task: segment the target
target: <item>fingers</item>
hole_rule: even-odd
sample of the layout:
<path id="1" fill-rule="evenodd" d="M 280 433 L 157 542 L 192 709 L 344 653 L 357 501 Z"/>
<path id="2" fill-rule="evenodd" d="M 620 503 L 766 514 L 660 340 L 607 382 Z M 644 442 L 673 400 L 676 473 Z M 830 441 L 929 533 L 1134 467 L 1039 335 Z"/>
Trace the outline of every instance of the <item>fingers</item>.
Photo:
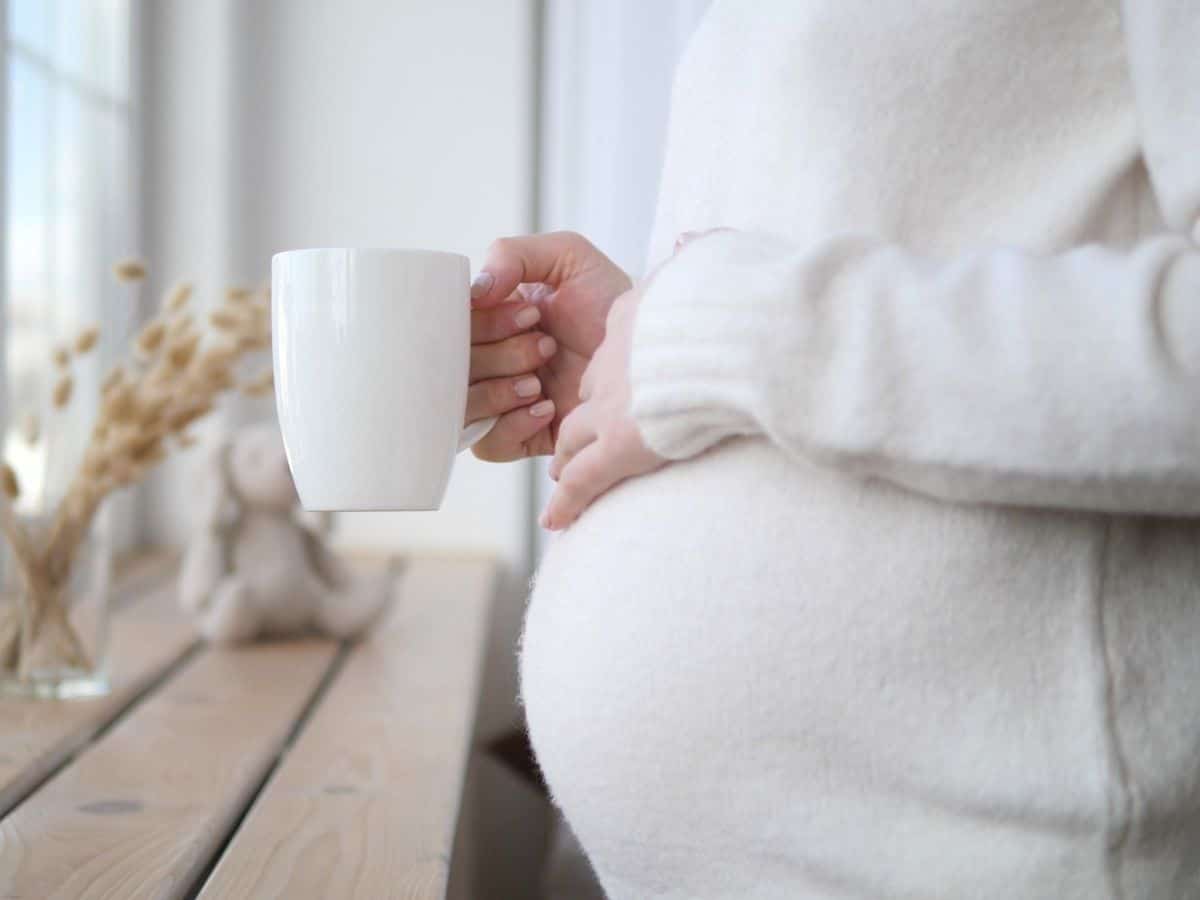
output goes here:
<path id="1" fill-rule="evenodd" d="M 559 530 L 567 527 L 598 497 L 623 478 L 620 467 L 611 464 L 611 459 L 598 441 L 587 446 L 564 467 L 550 500 L 540 520 L 542 527 L 552 530 Z"/>
<path id="2" fill-rule="evenodd" d="M 493 416 L 498 416 L 517 408 L 527 406 L 534 402 L 541 390 L 541 382 L 537 376 L 531 374 L 512 378 L 498 378 L 475 382 L 469 387 L 466 407 L 465 424 Z"/>
<path id="3" fill-rule="evenodd" d="M 481 380 L 505 376 L 513 376 L 531 372 L 541 366 L 554 355 L 557 345 L 553 338 L 538 331 L 517 335 L 495 343 L 472 345 L 470 359 L 470 379 L 472 383 Z"/>
<path id="4" fill-rule="evenodd" d="M 537 302 L 542 300 L 554 291 L 548 285 L 541 283 L 524 283 L 518 285 L 515 294 L 524 300 L 532 302 Z"/>
<path id="5" fill-rule="evenodd" d="M 595 368 L 589 364 L 585 369 L 580 379 L 578 396 L 581 403 L 585 403 L 590 400 L 593 394 L 595 385 Z"/>
<path id="6" fill-rule="evenodd" d="M 488 309 L 473 309 L 471 313 L 471 344 L 478 344 L 498 342 L 528 330 L 541 320 L 541 311 L 537 306 L 530 303 L 514 302 L 506 302 Z"/>
<path id="7" fill-rule="evenodd" d="M 553 448 L 550 426 L 554 415 L 554 401 L 541 400 L 531 406 L 515 409 L 502 415 L 491 431 L 472 448 L 474 455 L 480 459 L 491 462 L 504 462 L 531 456 L 548 454 Z"/>
<path id="8" fill-rule="evenodd" d="M 597 433 L 590 407 L 581 404 L 561 422 L 554 449 L 554 457 L 548 467 L 548 475 L 558 481 L 564 469 L 574 456 L 596 440 Z"/>
<path id="9" fill-rule="evenodd" d="M 520 284 L 539 282 L 554 288 L 576 271 L 583 260 L 593 254 L 599 253 L 590 242 L 577 233 L 566 231 L 498 239 L 489 247 L 483 267 L 472 283 L 471 298 L 473 306 L 481 309 L 503 302 Z"/>

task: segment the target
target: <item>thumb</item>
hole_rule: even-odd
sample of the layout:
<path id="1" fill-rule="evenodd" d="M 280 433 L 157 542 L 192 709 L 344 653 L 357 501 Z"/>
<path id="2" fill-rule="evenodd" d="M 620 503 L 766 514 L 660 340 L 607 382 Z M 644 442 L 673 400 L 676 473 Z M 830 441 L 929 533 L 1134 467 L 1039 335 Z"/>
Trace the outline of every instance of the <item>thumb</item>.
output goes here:
<path id="1" fill-rule="evenodd" d="M 471 284 L 471 304 L 477 308 L 494 306 L 511 296 L 521 283 L 543 283 L 554 289 L 573 276 L 584 262 L 599 252 L 580 234 L 564 231 L 560 232 L 501 238 L 493 242 L 487 252 L 483 266 Z"/>

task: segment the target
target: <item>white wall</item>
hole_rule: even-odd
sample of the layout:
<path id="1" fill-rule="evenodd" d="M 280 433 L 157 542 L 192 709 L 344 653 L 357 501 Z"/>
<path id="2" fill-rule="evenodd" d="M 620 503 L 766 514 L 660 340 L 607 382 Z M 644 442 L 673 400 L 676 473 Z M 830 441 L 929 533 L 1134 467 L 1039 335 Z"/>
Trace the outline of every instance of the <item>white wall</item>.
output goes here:
<path id="1" fill-rule="evenodd" d="M 424 2 L 420 0 L 143 0 L 152 50 L 148 68 L 147 127 L 152 181 L 147 213 L 150 257 L 158 269 L 259 282 L 267 277 L 272 252 L 302 246 L 409 246 L 466 252 L 476 265 L 495 236 L 531 230 L 535 52 L 533 0 Z M 527 465 L 485 465 L 463 454 L 440 513 L 348 514 L 338 521 L 339 541 L 361 547 L 493 550 L 523 570 L 529 541 Z M 156 483 L 146 510 L 149 528 L 159 540 L 178 540 L 188 533 L 190 487 L 180 468 Z M 242 404 L 234 419 L 269 413 L 269 407 Z"/>

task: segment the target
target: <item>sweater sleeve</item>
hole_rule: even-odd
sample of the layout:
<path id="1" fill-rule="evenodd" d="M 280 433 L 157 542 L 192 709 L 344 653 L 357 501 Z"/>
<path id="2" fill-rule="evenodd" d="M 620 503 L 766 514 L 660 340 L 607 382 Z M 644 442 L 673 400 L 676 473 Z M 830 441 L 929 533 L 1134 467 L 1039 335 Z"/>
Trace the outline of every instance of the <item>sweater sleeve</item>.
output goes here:
<path id="1" fill-rule="evenodd" d="M 1143 154 L 1169 231 L 1122 249 L 1088 244 L 1048 255 L 995 246 L 950 259 L 928 258 L 871 236 L 842 236 L 802 249 L 769 235 L 720 231 L 686 246 L 647 285 L 636 323 L 632 361 L 633 414 L 649 446 L 668 458 L 686 458 L 731 435 L 764 434 L 783 448 L 827 464 L 950 500 L 1167 514 L 1200 514 L 1200 52 L 1200 16 L 1192 0 L 1125 0 L 1123 13 L 1131 80 L 1138 108 Z"/>

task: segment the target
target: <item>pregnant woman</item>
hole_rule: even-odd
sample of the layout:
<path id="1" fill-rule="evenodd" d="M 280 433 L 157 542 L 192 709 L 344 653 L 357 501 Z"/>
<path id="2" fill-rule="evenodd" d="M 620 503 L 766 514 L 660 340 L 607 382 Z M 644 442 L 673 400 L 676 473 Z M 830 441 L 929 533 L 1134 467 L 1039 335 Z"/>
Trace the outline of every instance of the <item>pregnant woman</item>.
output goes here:
<path id="1" fill-rule="evenodd" d="M 505 413 L 478 454 L 496 460 L 551 453 L 558 483 L 542 523 L 556 531 L 529 605 L 522 655 L 523 691 L 532 739 L 549 784 L 611 898 L 1040 898 L 1200 898 L 1200 4 L 1193 0 L 845 0 L 715 3 L 694 37 L 677 74 L 649 278 L 636 285 L 579 236 L 556 234 L 498 241 L 477 284 L 470 418 Z"/>

